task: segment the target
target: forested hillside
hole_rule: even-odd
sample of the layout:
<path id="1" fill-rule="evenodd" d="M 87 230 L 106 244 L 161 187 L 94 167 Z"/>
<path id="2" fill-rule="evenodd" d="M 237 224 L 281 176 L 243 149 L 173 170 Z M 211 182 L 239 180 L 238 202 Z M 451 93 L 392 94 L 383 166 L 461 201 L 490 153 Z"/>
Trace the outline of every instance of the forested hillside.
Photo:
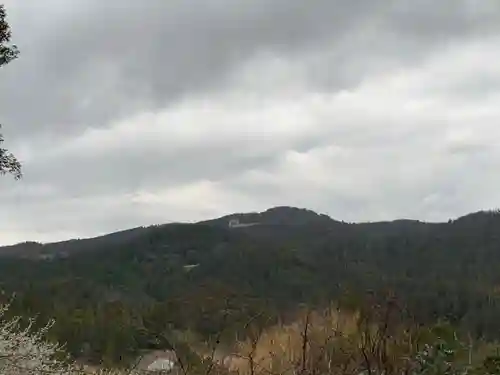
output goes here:
<path id="1" fill-rule="evenodd" d="M 376 300 L 391 294 L 407 307 L 418 322 L 429 323 L 444 319 L 478 337 L 500 339 L 500 214 L 496 211 L 476 213 L 441 224 L 404 220 L 389 222 L 353 224 L 340 222 L 315 212 L 280 206 L 262 213 L 231 215 L 223 218 L 196 224 L 172 224 L 129 230 L 94 239 L 78 240 L 46 245 L 27 243 L 0 249 L 0 280 L 6 301 L 16 292 L 9 314 L 38 315 L 41 321 L 56 317 L 56 324 L 51 333 L 52 337 L 66 343 L 72 355 L 95 361 L 117 362 L 133 356 L 142 348 L 169 348 L 172 332 L 189 330 L 208 338 L 224 328 L 228 335 L 243 335 L 242 327 L 248 318 L 265 311 L 269 324 L 286 317 L 303 303 L 313 306 L 322 306 L 341 299 L 354 303 L 368 293 Z M 238 223 L 254 225 L 229 227 L 229 221 L 236 219 Z"/>

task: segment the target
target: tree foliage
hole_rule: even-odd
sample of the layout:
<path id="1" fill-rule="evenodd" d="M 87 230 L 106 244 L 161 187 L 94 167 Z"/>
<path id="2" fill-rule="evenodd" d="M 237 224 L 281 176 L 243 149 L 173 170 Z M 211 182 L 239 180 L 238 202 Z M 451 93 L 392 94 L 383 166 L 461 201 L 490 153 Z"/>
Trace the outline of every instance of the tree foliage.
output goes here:
<path id="1" fill-rule="evenodd" d="M 57 319 L 52 334 L 54 339 L 67 343 L 69 352 L 76 356 L 82 355 L 82 347 L 89 347 L 85 355 L 96 361 L 106 358 L 112 362 L 134 357 L 141 349 L 169 349 L 171 332 L 189 330 L 207 338 L 213 337 L 223 322 L 234 337 L 245 338 L 240 323 L 263 311 L 274 319 L 269 324 L 284 320 L 303 303 L 312 308 L 340 299 L 353 306 L 365 305 L 368 292 L 371 306 L 378 303 L 390 292 L 403 302 L 419 324 L 428 325 L 440 320 L 448 321 L 462 332 L 470 332 L 473 337 L 500 340 L 500 298 L 498 290 L 500 281 L 500 213 L 493 211 L 472 214 L 444 224 L 408 222 L 361 224 L 343 224 L 333 220 L 308 224 L 274 224 L 271 217 L 263 218 L 270 224 L 234 230 L 210 223 L 189 225 L 175 224 L 136 229 L 88 240 L 78 240 L 46 245 L 27 243 L 3 249 L 4 257 L 0 263 L 0 282 L 7 295 L 16 291 L 17 297 L 12 303 L 13 312 L 27 316 L 39 314 L 42 319 Z M 10 258 L 6 254 L 28 257 L 28 259 Z"/>
<path id="2" fill-rule="evenodd" d="M 22 326 L 20 317 L 13 317 L 15 318 L 4 320 L 0 325 L 0 373 L 9 375 L 40 374 L 44 373 L 57 375 L 70 374 L 74 369 L 65 358 L 63 348 L 58 344 L 46 340 L 45 335 L 52 325 L 52 321 L 39 329 L 34 329 L 34 320 L 30 319 L 26 327 Z M 7 310 L 8 306 L 0 306 L 0 321 L 4 319 L 4 314 Z"/>
<path id="3" fill-rule="evenodd" d="M 11 30 L 6 18 L 6 13 L 4 5 L 0 4 L 0 68 L 18 57 L 19 52 L 16 46 L 10 43 L 11 37 Z M 21 171 L 21 165 L 15 156 L 6 149 L 0 147 L 0 174 L 12 174 L 17 180 L 22 176 Z M 4 137 L 0 134 L 0 146 L 4 141 Z"/>

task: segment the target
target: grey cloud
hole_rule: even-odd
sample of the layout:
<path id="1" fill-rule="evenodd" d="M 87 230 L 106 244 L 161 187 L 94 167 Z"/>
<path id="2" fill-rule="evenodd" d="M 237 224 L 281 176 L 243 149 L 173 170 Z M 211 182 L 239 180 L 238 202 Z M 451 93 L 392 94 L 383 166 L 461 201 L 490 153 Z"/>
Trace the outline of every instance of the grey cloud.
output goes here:
<path id="1" fill-rule="evenodd" d="M 361 218 L 384 219 L 397 217 L 442 218 L 482 207 L 500 197 L 494 190 L 500 156 L 491 148 L 497 136 L 492 130 L 490 139 L 439 144 L 445 135 L 432 129 L 448 126 L 447 109 L 412 119 L 413 112 L 400 110 L 400 101 L 383 105 L 384 115 L 362 115 L 363 105 L 314 120 L 321 129 L 312 129 L 288 138 L 277 130 L 264 148 L 261 139 L 245 139 L 243 126 L 253 125 L 236 116 L 234 126 L 243 133 L 236 139 L 224 136 L 224 130 L 204 135 L 203 142 L 181 145 L 164 137 L 153 144 L 142 141 L 100 146 L 88 144 L 78 148 L 71 142 L 91 127 L 113 129 L 117 122 L 139 113 L 167 111 L 194 97 L 209 98 L 237 89 L 242 68 L 250 64 L 250 80 L 262 73 L 250 63 L 262 56 L 275 56 L 303 67 L 303 94 L 319 95 L 355 90 L 375 76 L 402 68 L 405 72 L 448 47 L 500 33 L 500 3 L 496 0 L 469 1 L 359 0 L 205 0 L 149 0 L 145 1 L 59 0 L 30 1 L 5 0 L 16 40 L 22 52 L 20 59 L 0 71 L 0 112 L 8 147 L 13 143 L 25 158 L 25 179 L 18 183 L 2 179 L 0 225 L 24 232 L 93 234 L 132 226 L 186 218 L 186 211 L 195 216 L 218 211 L 210 205 L 167 209 L 131 202 L 129 197 L 139 190 L 151 191 L 187 185 L 206 180 L 221 184 L 221 194 L 229 194 L 226 210 L 263 209 L 273 205 L 287 204 L 308 207 L 348 221 Z M 417 100 L 436 95 L 464 103 L 500 91 L 495 70 L 483 75 L 466 67 L 471 75 L 418 90 Z M 290 151 L 310 154 L 333 145 L 350 150 L 351 157 L 337 160 L 330 155 L 319 155 L 324 175 L 339 175 L 330 183 L 306 184 L 307 167 L 293 169 L 283 161 Z M 358 99 L 383 104 L 376 89 Z M 217 128 L 217 121 L 198 117 L 190 119 Z M 441 77 L 423 75 L 424 85 Z M 265 177 L 252 180 L 241 177 L 255 173 Z M 486 184 L 479 194 L 476 179 Z M 471 121 L 484 121 L 484 117 L 471 115 Z M 463 170 L 470 171 L 471 177 L 464 181 Z"/>
<path id="2" fill-rule="evenodd" d="M 260 51 L 269 51 L 299 59 L 307 51 L 325 50 L 330 59 L 321 58 L 311 73 L 311 80 L 318 85 L 333 89 L 355 84 L 373 69 L 384 70 L 395 59 L 413 60 L 434 46 L 454 37 L 490 29 L 498 17 L 498 7 L 492 6 L 490 12 L 484 14 L 465 7 L 466 1 L 429 2 L 365 0 L 343 1 L 321 0 L 306 4 L 300 0 L 248 1 L 166 1 L 160 0 L 111 2 L 75 0 L 71 2 L 47 2 L 60 10 L 51 12 L 48 6 L 8 3 L 15 27 L 15 37 L 22 50 L 22 57 L 4 73 L 0 104 L 4 122 L 12 126 L 7 131 L 11 137 L 38 132 L 74 133 L 89 125 L 105 126 L 108 122 L 137 112 L 161 108 L 170 102 L 199 91 L 221 88 L 229 71 Z M 28 25 L 26 20 L 35 21 L 36 27 Z M 437 38 L 435 28 L 441 31 Z M 46 11 L 47 18 L 40 17 Z"/>
<path id="3" fill-rule="evenodd" d="M 394 1 L 391 11 L 391 17 L 387 17 L 385 21 L 391 29 L 397 30 L 403 38 L 407 36 L 419 39 L 429 39 L 445 41 L 449 39 L 463 38 L 472 35 L 487 35 L 499 30 L 498 20 L 500 15 L 500 5 L 496 0 L 473 1 L 455 1 L 451 0 L 439 1 L 425 0 L 415 1 L 406 0 L 402 1 Z"/>
<path id="4" fill-rule="evenodd" d="M 79 124 L 102 124 L 114 118 L 128 114 L 132 111 L 161 107 L 165 102 L 218 83 L 227 71 L 259 49 L 288 50 L 300 45 L 313 43 L 338 29 L 337 34 L 348 32 L 343 26 L 359 13 L 362 2 L 356 1 L 349 6 L 333 10 L 330 2 L 320 2 L 317 7 L 304 8 L 302 1 L 275 1 L 270 7 L 268 2 L 170 1 L 149 0 L 148 2 L 122 1 L 119 6 L 115 3 L 98 1 L 72 2 L 73 11 L 64 13 L 67 18 L 60 20 L 47 19 L 34 34 L 23 35 L 23 28 L 16 31 L 16 37 L 23 52 L 22 58 L 10 69 L 0 101 L 7 120 L 23 131 L 30 129 L 34 131 L 56 129 L 60 131 Z M 19 12 L 41 12 L 39 7 L 29 8 L 20 6 Z M 88 97 L 90 101 L 89 105 L 78 105 Z M 11 4 L 12 12 L 16 12 L 17 5 Z M 23 106 L 28 106 L 31 110 L 23 112 Z"/>
<path id="5" fill-rule="evenodd" d="M 271 163 L 276 156 L 270 153 L 259 155 L 238 155 L 238 145 L 229 144 L 224 146 L 208 145 L 202 149 L 180 150 L 174 154 L 166 150 L 144 150 L 133 153 L 111 152 L 104 157 L 94 157 L 90 155 L 67 157 L 61 160 L 35 162 L 25 165 L 25 182 L 30 183 L 42 183 L 46 181 L 52 181 L 58 188 L 58 197 L 77 197 L 84 196 L 98 192 L 106 194 L 117 193 L 123 193 L 143 189 L 153 189 L 157 187 L 170 188 L 201 179 L 209 179 L 215 181 L 223 180 L 236 173 Z"/>
<path id="6" fill-rule="evenodd" d="M 118 194 L 111 195 L 95 195 L 90 198 L 69 199 L 65 197 L 60 198 L 53 196 L 35 201 L 24 201 L 24 195 L 17 205 L 16 209 L 9 213 L 8 218 L 9 226 L 3 226 L 4 231 L 14 228 L 18 228 L 22 231 L 28 233 L 51 234 L 59 232 L 76 234 L 83 237 L 144 225 L 153 224 L 161 221 L 162 215 L 157 212 L 145 212 L 127 202 L 127 198 Z M 4 214 L 0 214 L 0 221 L 7 222 Z"/>

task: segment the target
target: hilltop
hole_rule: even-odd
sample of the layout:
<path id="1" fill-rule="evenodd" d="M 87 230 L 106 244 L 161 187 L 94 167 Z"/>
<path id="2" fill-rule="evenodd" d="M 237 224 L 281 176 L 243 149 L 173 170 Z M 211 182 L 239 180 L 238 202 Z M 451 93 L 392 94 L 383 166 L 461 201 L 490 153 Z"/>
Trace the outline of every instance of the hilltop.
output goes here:
<path id="1" fill-rule="evenodd" d="M 288 235 L 293 235 L 293 231 L 297 230 L 301 233 L 315 230 L 329 234 L 338 231 L 355 235 L 364 234 L 383 235 L 408 233 L 420 233 L 448 228 L 462 226 L 476 226 L 487 225 L 497 216 L 495 211 L 482 211 L 466 215 L 444 223 L 429 223 L 416 220 L 402 219 L 396 219 L 392 221 L 351 223 L 336 220 L 325 214 L 320 214 L 308 209 L 285 206 L 280 206 L 268 209 L 262 212 L 234 213 L 217 218 L 198 222 L 193 224 L 175 223 L 133 228 L 91 238 L 77 239 L 43 244 L 38 242 L 29 241 L 9 246 L 0 246 L 0 256 L 6 256 L 46 260 L 56 257 L 65 257 L 82 252 L 124 245 L 128 243 L 164 230 L 168 232 L 175 228 L 186 226 L 190 228 L 205 226 L 219 229 L 238 229 L 254 227 L 241 233 L 258 236 L 267 233 L 268 237 Z"/>
<path id="2" fill-rule="evenodd" d="M 224 321 L 235 333 L 239 324 L 258 312 L 282 318 L 303 304 L 320 307 L 340 298 L 348 291 L 354 304 L 358 297 L 369 292 L 376 302 L 389 293 L 410 309 L 417 322 L 425 323 L 445 319 L 475 335 L 498 339 L 500 306 L 500 216 L 497 211 L 478 212 L 444 223 L 428 223 L 411 220 L 369 223 L 345 223 L 312 211 L 289 207 L 277 207 L 258 213 L 239 213 L 193 224 L 176 223 L 136 228 L 94 238 L 45 244 L 27 243 L 1 248 L 0 281 L 6 296 L 17 293 L 11 312 L 30 316 L 38 313 L 42 319 L 56 318 L 54 337 L 67 344 L 71 354 L 80 355 L 86 342 L 92 349 L 88 355 L 95 360 L 105 357 L 117 361 L 122 355 L 146 348 L 168 349 L 168 332 L 189 330 L 208 338 Z M 221 311 L 231 311 L 229 322 L 221 315 Z"/>

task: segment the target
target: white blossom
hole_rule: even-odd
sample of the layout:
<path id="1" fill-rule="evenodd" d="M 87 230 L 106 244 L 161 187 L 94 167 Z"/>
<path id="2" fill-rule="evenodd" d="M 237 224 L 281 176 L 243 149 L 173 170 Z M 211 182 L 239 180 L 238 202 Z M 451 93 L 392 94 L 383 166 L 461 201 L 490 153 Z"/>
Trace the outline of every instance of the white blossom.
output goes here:
<path id="1" fill-rule="evenodd" d="M 8 306 L 0 306 L 0 343 L 0 374 L 5 375 L 50 374 L 59 375 L 72 375 L 80 372 L 79 368 L 75 364 L 68 360 L 63 347 L 59 344 L 51 342 L 45 339 L 45 335 L 52 326 L 55 322 L 51 321 L 42 328 L 34 331 L 34 319 L 30 319 L 27 327 L 22 328 L 20 316 L 6 321 L 5 316 Z M 63 359 L 57 359 L 56 355 L 63 356 Z"/>

